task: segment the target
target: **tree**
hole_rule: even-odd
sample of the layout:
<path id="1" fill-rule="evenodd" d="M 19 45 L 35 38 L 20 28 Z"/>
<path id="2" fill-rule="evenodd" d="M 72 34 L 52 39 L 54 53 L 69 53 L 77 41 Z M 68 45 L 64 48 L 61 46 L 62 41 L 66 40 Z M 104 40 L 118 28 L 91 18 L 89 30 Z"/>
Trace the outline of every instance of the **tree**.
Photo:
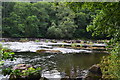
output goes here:
<path id="1" fill-rule="evenodd" d="M 48 29 L 48 34 L 49 32 L 49 31 L 54 29 L 54 30 L 59 32 L 60 35 L 57 36 L 60 38 L 72 38 L 73 36 L 73 34 L 77 26 L 75 25 L 74 20 L 75 15 L 73 11 L 69 9 L 71 8 L 67 7 L 66 7 L 64 3 L 54 3 L 57 5 L 53 5 L 52 9 L 54 10 L 55 20 L 51 20 L 55 23 L 54 27 L 52 26 L 53 27 Z M 57 34 L 55 33 L 54 33 L 55 35 Z M 61 35 L 60 33 L 61 31 Z M 49 37 L 49 34 L 48 35 Z"/>
<path id="2" fill-rule="evenodd" d="M 61 29 L 56 27 L 58 26 L 53 22 L 51 27 L 48 28 L 48 32 L 47 33 L 49 36 L 49 38 L 57 38 L 57 39 L 61 37 L 63 37 L 64 34 L 63 34 Z"/>
<path id="3" fill-rule="evenodd" d="M 47 33 L 47 30 L 51 24 L 50 19 L 51 14 L 50 16 L 50 14 L 52 10 L 51 9 L 52 4 L 47 2 L 39 2 L 31 4 L 33 5 L 32 10 L 32 14 L 37 16 L 37 17 L 39 21 L 38 25 L 39 31 L 39 35 L 36 37 L 45 37 Z"/>
<path id="4" fill-rule="evenodd" d="M 109 47 L 112 47 L 112 50 L 110 51 L 111 55 L 105 58 L 104 58 L 101 64 L 103 73 L 104 76 L 102 76 L 106 79 L 108 79 L 119 80 L 120 76 L 120 64 L 119 66 L 120 58 L 120 44 L 119 46 L 120 42 L 120 20 L 119 22 L 120 16 L 120 3 L 118 2 L 107 3 L 103 2 L 105 3 L 101 2 L 103 3 L 86 3 L 86 5 L 84 6 L 86 6 L 93 11 L 95 11 L 97 13 L 92 22 L 91 25 L 88 26 L 87 30 L 89 31 L 93 31 L 93 35 L 96 35 L 107 34 L 107 35 L 112 37 L 109 43 Z"/>
<path id="5" fill-rule="evenodd" d="M 99 10 L 101 8 L 97 8 L 96 12 L 90 11 L 89 9 L 85 9 L 81 7 L 84 6 L 85 3 L 71 2 L 53 2 L 55 3 L 49 2 L 51 3 L 45 2 L 40 2 L 34 3 L 26 2 L 28 3 L 18 2 L 11 2 L 9 3 L 4 3 L 3 8 L 3 13 L 5 13 L 3 17 L 3 37 L 32 37 L 49 38 L 65 38 L 69 39 L 74 38 L 86 38 L 90 39 L 91 37 L 94 38 L 98 39 L 103 38 L 103 39 L 107 36 L 100 35 L 96 37 L 92 37 L 91 34 L 91 32 L 87 32 L 86 28 L 90 23 Z M 55 36 L 56 34 L 57 33 L 56 31 L 62 32 L 60 34 L 59 32 L 59 37 Z M 56 26 L 54 28 L 52 23 L 55 23 Z M 56 32 L 56 33 L 52 33 L 51 30 L 54 32 Z M 10 9 L 7 8 L 10 7 Z M 55 31 L 52 30 L 54 29 Z M 52 36 L 53 34 L 54 36 Z M 50 28 L 51 27 L 53 28 Z M 49 34 L 50 33 L 52 34 Z M 34 34 L 36 35 L 33 35 Z"/>
<path id="6" fill-rule="evenodd" d="M 16 2 L 13 6 L 11 10 L 13 10 L 9 13 L 10 15 L 11 16 L 3 17 L 3 24 L 5 21 L 5 25 L 4 23 L 3 26 L 4 36 L 15 37 L 44 37 L 46 33 L 49 23 L 49 16 L 47 12 L 48 9 L 49 11 L 49 9 L 51 5 L 51 4 L 43 2 L 42 4 L 41 2 L 35 3 L 28 3 L 30 2 L 24 3 L 20 2 Z M 5 7 L 6 7 L 6 5 L 2 6 Z"/>
<path id="7" fill-rule="evenodd" d="M 25 36 L 28 37 L 37 37 L 39 32 L 38 25 L 39 21 L 36 16 L 32 15 L 33 16 L 28 16 L 26 19 L 25 32 Z"/>

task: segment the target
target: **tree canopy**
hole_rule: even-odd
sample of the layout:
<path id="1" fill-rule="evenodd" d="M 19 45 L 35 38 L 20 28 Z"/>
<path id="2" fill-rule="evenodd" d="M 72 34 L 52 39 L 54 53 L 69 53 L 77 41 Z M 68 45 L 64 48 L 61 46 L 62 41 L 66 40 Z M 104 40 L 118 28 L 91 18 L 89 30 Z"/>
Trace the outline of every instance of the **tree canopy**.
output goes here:
<path id="1" fill-rule="evenodd" d="M 34 3 L 26 2 L 27 3 L 19 2 L 3 2 L 3 23 L 3 37 L 32 37 L 47 38 L 66 39 L 87 38 L 85 39 L 94 38 L 98 39 L 105 38 L 107 37 L 103 35 L 102 36 L 92 37 L 91 32 L 87 32 L 86 28 L 90 23 L 93 19 L 94 18 L 90 15 L 94 15 L 96 14 L 92 11 L 86 8 L 82 8 L 82 7 L 85 3 L 59 2 L 38 2 Z"/>

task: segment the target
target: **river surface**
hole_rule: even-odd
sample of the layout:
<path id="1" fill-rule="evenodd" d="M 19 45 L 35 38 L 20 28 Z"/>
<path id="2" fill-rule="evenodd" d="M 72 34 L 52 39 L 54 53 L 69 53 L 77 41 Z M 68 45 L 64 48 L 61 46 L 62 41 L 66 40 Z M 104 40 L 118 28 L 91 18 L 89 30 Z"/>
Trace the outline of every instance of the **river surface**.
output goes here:
<path id="1" fill-rule="evenodd" d="M 25 63 L 34 65 L 35 67 L 39 66 L 41 67 L 43 71 L 47 71 L 56 70 L 59 72 L 63 72 L 67 74 L 66 75 L 70 76 L 71 72 L 71 69 L 77 70 L 78 67 L 81 70 L 86 70 L 94 64 L 96 64 L 100 62 L 102 57 L 102 56 L 106 56 L 108 54 L 100 53 L 102 54 L 95 53 L 97 54 L 87 54 L 83 53 L 77 54 L 56 54 L 40 53 L 24 53 L 20 52 L 22 53 L 16 53 L 15 55 L 16 61 L 7 61 L 6 60 L 5 65 L 9 66 L 7 65 L 13 65 L 21 63 Z M 0 77 L 3 77 L 1 74 Z"/>
<path id="2" fill-rule="evenodd" d="M 48 78 L 50 80 L 51 77 L 52 78 L 59 78 L 60 79 L 63 75 L 67 76 L 76 75 L 78 71 L 79 72 L 82 71 L 85 73 L 87 72 L 88 68 L 95 64 L 96 64 L 100 63 L 102 56 L 105 56 L 109 54 L 103 53 L 95 53 L 94 50 L 75 49 L 60 47 L 57 46 L 70 46 L 73 44 L 69 43 L 65 43 L 59 42 L 55 43 L 47 42 L 49 43 L 43 42 L 38 42 L 30 41 L 28 42 L 0 42 L 3 46 L 4 47 L 8 47 L 6 48 L 10 49 L 15 52 L 15 59 L 17 60 L 11 61 L 6 61 L 4 65 L 5 66 L 10 67 L 8 66 L 13 66 L 17 64 L 30 64 L 34 66 L 35 67 L 41 67 L 42 69 L 42 76 Z M 57 50 L 61 52 L 62 53 L 36 53 L 37 50 Z M 93 43 L 91 46 L 100 47 L 104 47 L 108 45 L 104 44 L 99 44 Z M 7 80 L 4 78 L 8 76 L 3 76 L 0 70 L 0 80 Z M 90 46 L 90 45 L 83 44 L 81 45 L 83 46 Z M 80 45 L 82 44 L 78 43 L 75 45 Z M 52 80 L 54 79 L 51 79 Z"/>

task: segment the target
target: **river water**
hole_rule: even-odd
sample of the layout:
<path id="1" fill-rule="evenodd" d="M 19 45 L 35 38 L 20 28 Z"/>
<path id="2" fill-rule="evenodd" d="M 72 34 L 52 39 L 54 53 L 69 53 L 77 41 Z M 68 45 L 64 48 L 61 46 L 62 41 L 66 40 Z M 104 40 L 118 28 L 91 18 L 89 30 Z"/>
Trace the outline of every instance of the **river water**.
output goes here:
<path id="1" fill-rule="evenodd" d="M 100 63 L 102 56 L 105 56 L 109 54 L 103 53 L 91 53 L 95 51 L 91 50 L 87 50 L 77 49 L 73 49 L 57 47 L 56 45 L 65 45 L 70 46 L 71 44 L 59 42 L 60 43 L 55 43 L 47 42 L 49 43 L 41 42 L 35 42 L 31 41 L 29 42 L 1 42 L 1 44 L 5 47 L 14 51 L 15 53 L 15 59 L 17 60 L 11 61 L 7 61 L 5 62 L 5 66 L 13 66 L 17 64 L 21 64 L 25 63 L 26 64 L 30 64 L 34 66 L 35 67 L 41 67 L 42 69 L 42 76 L 50 79 L 51 78 L 61 78 L 63 74 L 66 76 L 77 75 L 77 72 L 82 71 L 85 73 L 87 72 L 88 68 L 95 64 L 96 64 Z M 51 50 L 58 50 L 62 52 L 63 53 L 36 53 L 36 50 L 42 50 L 40 49 Z M 0 72 L 0 80 L 5 80 L 6 77 L 9 77 L 7 76 L 3 76 Z M 107 46 L 104 44 L 94 44 L 91 46 L 97 46 L 101 47 L 102 46 Z M 55 74 L 51 74 L 54 72 L 55 72 Z M 82 44 L 78 44 L 76 45 L 80 45 Z M 83 45 L 84 47 L 84 44 Z"/>
<path id="2" fill-rule="evenodd" d="M 86 53 L 82 54 L 83 53 L 77 54 L 56 54 L 40 53 L 16 53 L 15 56 L 16 61 L 6 61 L 5 64 L 6 66 L 11 65 L 20 64 L 18 63 L 23 64 L 21 63 L 31 64 L 36 67 L 40 66 L 44 72 L 46 71 L 57 70 L 58 72 L 62 72 L 69 76 L 71 75 L 71 71 L 73 68 L 75 72 L 78 68 L 81 70 L 86 70 L 91 66 L 94 64 L 96 64 L 100 62 L 102 57 L 102 56 L 106 56 L 108 54 L 100 53 L 102 54 L 95 53 L 97 54 L 84 54 Z M 0 78 L 1 76 L 1 80 L 2 80 L 2 77 L 6 77 L 1 75 Z"/>

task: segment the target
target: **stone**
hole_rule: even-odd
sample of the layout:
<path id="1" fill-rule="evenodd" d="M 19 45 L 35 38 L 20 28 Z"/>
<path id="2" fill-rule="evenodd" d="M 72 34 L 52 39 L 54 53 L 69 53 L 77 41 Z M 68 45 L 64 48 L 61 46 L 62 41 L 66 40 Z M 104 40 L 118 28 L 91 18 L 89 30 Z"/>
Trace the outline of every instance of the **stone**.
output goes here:
<path id="1" fill-rule="evenodd" d="M 12 52 L 12 50 L 10 49 L 4 49 L 4 52 Z"/>
<path id="2" fill-rule="evenodd" d="M 28 75 L 15 75 L 16 73 L 15 74 L 11 74 L 9 78 L 9 80 L 39 80 L 41 78 L 41 74 L 39 73 L 35 73 Z M 24 73 L 26 69 L 27 70 L 30 68 L 36 69 L 31 65 L 29 64 L 19 64 L 17 65 L 16 65 L 11 69 L 16 70 L 20 70 L 20 73 Z"/>
<path id="3" fill-rule="evenodd" d="M 57 43 L 57 41 L 55 40 L 51 40 L 52 43 Z"/>
<path id="4" fill-rule="evenodd" d="M 81 43 L 81 40 L 76 40 L 76 43 Z"/>
<path id="5" fill-rule="evenodd" d="M 48 50 L 40 49 L 42 50 L 37 50 L 36 53 L 63 53 L 61 51 L 57 50 Z"/>
<path id="6" fill-rule="evenodd" d="M 71 41 L 65 40 L 63 41 L 66 43 L 73 43 Z"/>
<path id="7" fill-rule="evenodd" d="M 48 50 L 40 49 L 42 50 L 37 50 L 36 53 L 44 53 Z"/>
<path id="8" fill-rule="evenodd" d="M 96 64 L 94 65 L 93 66 L 89 68 L 88 73 L 85 78 L 85 80 L 101 80 L 102 78 L 102 72 L 99 65 Z"/>

